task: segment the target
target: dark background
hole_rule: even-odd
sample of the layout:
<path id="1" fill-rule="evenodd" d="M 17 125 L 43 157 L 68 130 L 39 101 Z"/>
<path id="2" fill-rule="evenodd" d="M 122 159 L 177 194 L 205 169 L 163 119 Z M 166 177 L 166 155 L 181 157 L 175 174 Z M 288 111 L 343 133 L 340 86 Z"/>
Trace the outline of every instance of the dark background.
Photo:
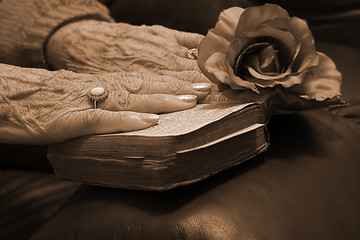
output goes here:
<path id="1" fill-rule="evenodd" d="M 285 0 L 271 0 L 267 1 L 251 0 L 181 0 L 177 1 L 165 0 L 135 0 L 131 1 L 107 0 L 102 0 L 102 2 L 109 6 L 112 15 L 117 21 L 126 22 L 137 25 L 144 24 L 150 25 L 159 24 L 172 28 L 181 30 L 206 34 L 209 28 L 213 28 L 222 9 L 228 8 L 234 6 L 248 7 L 254 5 L 261 5 L 266 2 L 275 3 L 285 8 L 293 16 L 297 16 L 307 20 L 314 35 L 316 41 L 332 41 L 354 46 L 360 49 L 360 0 L 303 0 L 299 1 Z"/>

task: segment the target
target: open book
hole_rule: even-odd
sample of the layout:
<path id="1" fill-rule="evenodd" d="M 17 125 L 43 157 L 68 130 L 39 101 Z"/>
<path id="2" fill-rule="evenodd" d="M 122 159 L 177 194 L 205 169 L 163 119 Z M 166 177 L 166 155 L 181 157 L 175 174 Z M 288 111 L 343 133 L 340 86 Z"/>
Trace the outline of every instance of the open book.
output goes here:
<path id="1" fill-rule="evenodd" d="M 90 184 L 110 187 L 155 190 L 164 190 L 195 182 L 238 164 L 264 151 L 268 146 L 268 139 L 265 126 L 267 119 L 266 113 L 261 104 L 253 102 L 244 104 L 234 103 L 221 103 L 199 104 L 191 109 L 161 115 L 158 125 L 142 130 L 130 132 L 88 136 L 75 139 L 62 143 L 50 146 L 48 150 L 48 157 L 57 176 L 64 179 L 81 181 Z"/>

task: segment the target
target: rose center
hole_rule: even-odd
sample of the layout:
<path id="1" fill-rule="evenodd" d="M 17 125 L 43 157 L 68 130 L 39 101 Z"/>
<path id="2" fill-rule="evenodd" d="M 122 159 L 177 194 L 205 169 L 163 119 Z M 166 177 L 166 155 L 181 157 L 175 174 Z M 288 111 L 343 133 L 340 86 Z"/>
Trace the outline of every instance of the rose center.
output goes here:
<path id="1" fill-rule="evenodd" d="M 234 68 L 234 72 L 236 76 L 243 77 L 249 76 L 254 77 L 252 73 L 254 71 L 260 74 L 271 76 L 277 75 L 285 71 L 281 67 L 279 60 L 278 54 L 278 50 L 272 45 L 268 43 L 256 43 L 258 44 L 251 45 L 240 54 L 238 56 L 235 62 Z"/>

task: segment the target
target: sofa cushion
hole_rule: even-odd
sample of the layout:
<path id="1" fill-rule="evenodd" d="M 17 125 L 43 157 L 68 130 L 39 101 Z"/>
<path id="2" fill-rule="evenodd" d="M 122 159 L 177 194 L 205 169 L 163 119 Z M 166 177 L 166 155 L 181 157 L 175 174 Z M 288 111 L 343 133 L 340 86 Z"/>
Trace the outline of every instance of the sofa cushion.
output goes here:
<path id="1" fill-rule="evenodd" d="M 54 174 L 47 172 L 42 172 L 26 170 L 12 169 L 0 169 L 0 239 L 9 239 L 13 240 L 22 239 L 29 239 L 34 232 L 46 221 L 51 217 L 54 213 L 74 191 L 78 188 L 79 184 L 71 182 L 59 180 L 55 178 Z M 11 159 L 2 158 L 3 161 Z"/>

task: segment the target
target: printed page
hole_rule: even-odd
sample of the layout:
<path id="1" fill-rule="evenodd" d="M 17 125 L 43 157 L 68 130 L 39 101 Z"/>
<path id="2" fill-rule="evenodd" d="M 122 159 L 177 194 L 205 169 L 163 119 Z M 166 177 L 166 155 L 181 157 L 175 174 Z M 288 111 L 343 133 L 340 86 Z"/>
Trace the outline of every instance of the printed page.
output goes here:
<path id="1" fill-rule="evenodd" d="M 194 108 L 182 111 L 164 114 L 161 115 L 158 125 L 142 130 L 123 133 L 119 133 L 119 135 L 146 136 L 156 137 L 169 136 L 173 136 L 182 135 L 191 132 L 200 128 L 210 123 L 218 120 L 223 118 L 232 113 L 240 110 L 254 103 L 238 104 L 220 103 L 215 104 L 197 104 Z"/>

